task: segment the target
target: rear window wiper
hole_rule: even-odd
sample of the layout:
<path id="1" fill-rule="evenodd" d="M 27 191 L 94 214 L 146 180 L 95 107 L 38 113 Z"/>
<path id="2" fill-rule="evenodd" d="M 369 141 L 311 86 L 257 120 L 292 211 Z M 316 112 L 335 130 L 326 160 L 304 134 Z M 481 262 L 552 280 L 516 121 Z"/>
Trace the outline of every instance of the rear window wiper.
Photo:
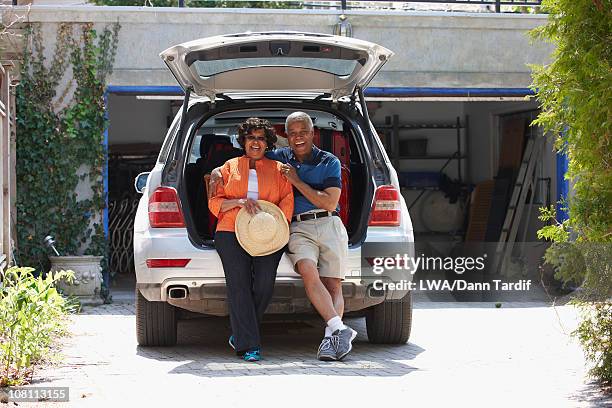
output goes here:
<path id="1" fill-rule="evenodd" d="M 323 99 L 330 98 L 331 98 L 331 94 L 329 93 L 324 93 L 314 98 L 313 102 L 317 102 Z"/>
<path id="2" fill-rule="evenodd" d="M 214 96 L 217 98 L 222 99 L 228 102 L 232 103 L 236 103 L 236 101 L 227 95 L 226 95 L 222 93 L 219 93 Z"/>

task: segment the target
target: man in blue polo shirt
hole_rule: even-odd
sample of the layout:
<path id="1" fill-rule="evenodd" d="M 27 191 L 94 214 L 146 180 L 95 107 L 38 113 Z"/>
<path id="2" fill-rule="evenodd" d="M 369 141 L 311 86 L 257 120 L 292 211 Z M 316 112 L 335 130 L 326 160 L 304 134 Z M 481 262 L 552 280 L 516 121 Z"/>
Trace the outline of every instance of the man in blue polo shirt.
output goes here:
<path id="1" fill-rule="evenodd" d="M 341 360 L 351 351 L 356 332 L 342 323 L 344 307 L 341 282 L 344 278 L 348 253 L 348 234 L 338 214 L 339 208 L 338 202 L 341 192 L 341 167 L 339 159 L 331 153 L 319 149 L 313 145 L 314 127 L 311 118 L 305 112 L 295 112 L 287 117 L 285 125 L 289 147 L 281 148 L 267 153 L 267 157 L 283 162 L 282 171 L 294 187 L 294 216 L 291 223 L 288 255 L 297 271 L 303 279 L 307 296 L 315 308 L 327 324 L 324 337 L 318 349 L 318 359 L 326 361 Z"/>

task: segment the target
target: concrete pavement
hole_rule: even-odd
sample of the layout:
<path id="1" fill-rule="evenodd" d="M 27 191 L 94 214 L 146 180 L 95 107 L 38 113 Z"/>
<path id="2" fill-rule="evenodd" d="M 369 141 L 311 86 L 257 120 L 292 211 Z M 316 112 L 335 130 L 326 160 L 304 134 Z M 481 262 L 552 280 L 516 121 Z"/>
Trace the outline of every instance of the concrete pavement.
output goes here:
<path id="1" fill-rule="evenodd" d="M 508 302 L 498 309 L 491 303 L 428 302 L 416 296 L 412 337 L 407 345 L 374 345 L 367 342 L 365 319 L 352 319 L 348 323 L 359 331 L 353 351 L 344 362 L 326 363 L 315 360 L 316 350 L 323 330 L 318 322 L 268 323 L 264 324 L 263 359 L 260 363 L 244 363 L 233 354 L 226 342 L 229 331 L 228 321 L 219 317 L 179 321 L 179 345 L 171 348 L 143 348 L 136 345 L 133 296 L 127 291 L 115 291 L 113 304 L 90 308 L 73 317 L 72 334 L 64 346 L 65 361 L 60 365 L 37 372 L 35 385 L 69 386 L 71 403 L 22 403 L 18 406 L 78 407 L 97 406 L 199 406 L 203 407 L 262 406 L 312 407 L 333 405 L 357 407 L 369 406 L 542 407 L 575 407 L 606 406 L 609 402 L 585 377 L 584 359 L 579 344 L 567 334 L 577 325 L 577 311 L 570 305 L 552 307 L 544 302 Z"/>

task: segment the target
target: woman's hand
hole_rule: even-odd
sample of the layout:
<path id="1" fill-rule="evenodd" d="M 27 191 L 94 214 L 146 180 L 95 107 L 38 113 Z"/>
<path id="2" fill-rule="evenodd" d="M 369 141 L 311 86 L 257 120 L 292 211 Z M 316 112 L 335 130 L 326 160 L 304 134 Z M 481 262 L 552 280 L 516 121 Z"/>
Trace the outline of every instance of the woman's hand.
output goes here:
<path id="1" fill-rule="evenodd" d="M 254 215 L 258 213 L 261 209 L 258 203 L 254 200 L 250 198 L 247 198 L 243 199 L 238 200 L 241 202 L 241 206 L 245 208 L 247 212 L 251 215 Z"/>
<path id="2" fill-rule="evenodd" d="M 223 212 L 228 211 L 234 208 L 239 207 L 244 207 L 249 214 L 254 215 L 258 213 L 261 209 L 259 205 L 256 200 L 253 200 L 249 198 L 242 198 L 240 199 L 225 199 L 221 205 L 220 211 Z"/>

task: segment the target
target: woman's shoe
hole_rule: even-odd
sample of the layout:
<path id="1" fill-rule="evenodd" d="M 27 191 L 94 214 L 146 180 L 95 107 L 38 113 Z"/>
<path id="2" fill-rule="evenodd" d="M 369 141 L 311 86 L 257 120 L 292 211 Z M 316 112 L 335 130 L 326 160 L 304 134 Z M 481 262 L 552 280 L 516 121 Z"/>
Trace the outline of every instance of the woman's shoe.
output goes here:
<path id="1" fill-rule="evenodd" d="M 258 348 L 245 352 L 243 356 L 243 360 L 249 362 L 253 362 L 260 361 L 261 358 L 260 353 L 260 349 Z"/>

